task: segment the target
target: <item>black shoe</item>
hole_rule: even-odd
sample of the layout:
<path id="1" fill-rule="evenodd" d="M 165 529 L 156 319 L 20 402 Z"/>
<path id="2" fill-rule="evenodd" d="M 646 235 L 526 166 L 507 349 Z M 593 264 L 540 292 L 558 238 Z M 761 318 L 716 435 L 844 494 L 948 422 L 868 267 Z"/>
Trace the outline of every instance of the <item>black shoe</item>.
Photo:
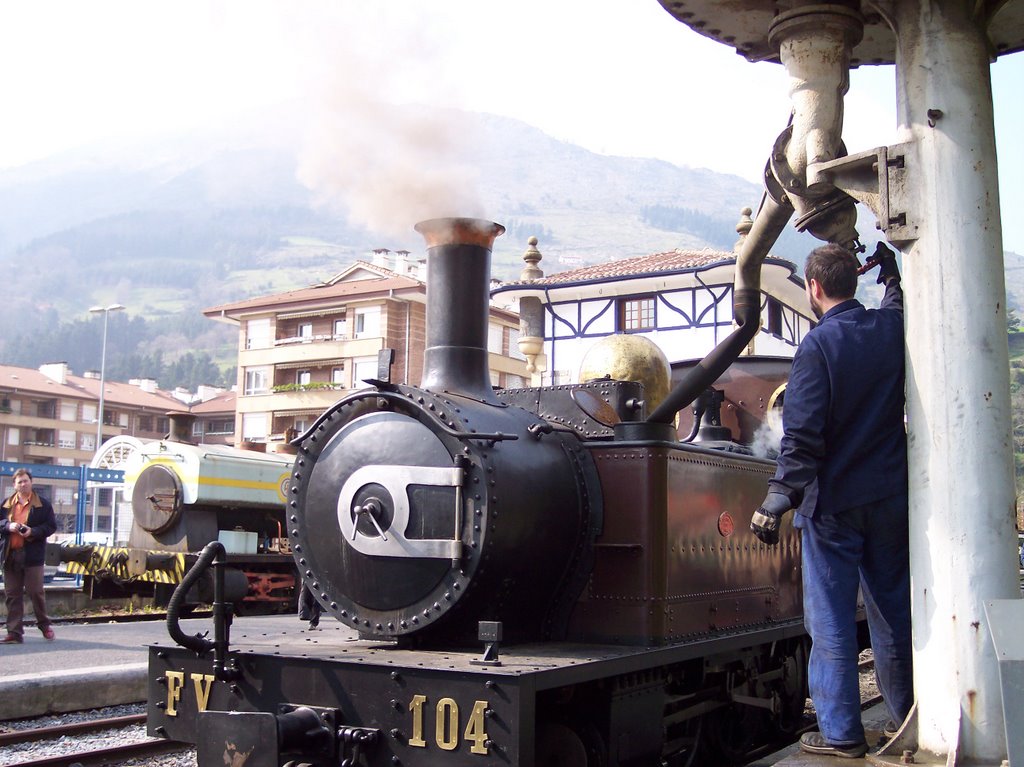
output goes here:
<path id="1" fill-rule="evenodd" d="M 866 753 L 868 748 L 866 743 L 842 745 L 834 745 L 829 743 L 820 732 L 811 732 L 801 735 L 799 743 L 801 750 L 809 753 L 834 756 L 846 758 L 862 758 Z"/>

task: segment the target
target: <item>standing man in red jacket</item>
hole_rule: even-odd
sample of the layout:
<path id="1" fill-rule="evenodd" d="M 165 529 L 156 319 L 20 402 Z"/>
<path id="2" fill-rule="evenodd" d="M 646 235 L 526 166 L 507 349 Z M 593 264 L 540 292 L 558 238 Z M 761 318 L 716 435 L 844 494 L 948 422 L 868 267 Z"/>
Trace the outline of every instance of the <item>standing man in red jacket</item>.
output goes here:
<path id="1" fill-rule="evenodd" d="M 5 501 L 0 509 L 0 552 L 2 556 L 7 610 L 7 634 L 0 643 L 23 643 L 24 595 L 28 596 L 32 602 L 37 625 L 46 640 L 52 641 L 55 637 L 45 606 L 44 581 L 45 539 L 56 531 L 56 519 L 51 503 L 32 490 L 32 474 L 26 468 L 18 468 L 13 475 L 15 493 Z"/>

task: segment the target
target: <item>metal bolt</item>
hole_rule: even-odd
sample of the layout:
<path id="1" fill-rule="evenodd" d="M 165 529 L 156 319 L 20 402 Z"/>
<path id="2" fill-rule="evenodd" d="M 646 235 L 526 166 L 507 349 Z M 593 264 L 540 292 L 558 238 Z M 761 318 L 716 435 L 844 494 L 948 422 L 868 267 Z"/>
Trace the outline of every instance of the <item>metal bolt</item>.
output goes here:
<path id="1" fill-rule="evenodd" d="M 914 754 L 912 750 L 904 750 L 901 757 L 901 763 L 906 764 L 915 764 Z"/>

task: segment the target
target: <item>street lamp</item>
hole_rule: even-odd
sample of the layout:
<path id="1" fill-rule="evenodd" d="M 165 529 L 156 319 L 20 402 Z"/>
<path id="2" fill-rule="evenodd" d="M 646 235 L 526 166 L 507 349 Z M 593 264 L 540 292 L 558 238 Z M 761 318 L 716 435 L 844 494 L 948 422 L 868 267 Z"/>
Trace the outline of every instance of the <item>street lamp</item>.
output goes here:
<path id="1" fill-rule="evenodd" d="M 110 312 L 124 310 L 125 306 L 116 303 L 105 306 L 94 306 L 89 309 L 90 313 L 103 314 L 103 326 L 101 359 L 96 443 L 95 448 L 98 452 L 102 439 L 102 431 L 104 408 L 105 366 L 108 320 Z M 95 533 L 97 526 L 98 488 L 94 488 L 94 494 L 92 528 Z"/>

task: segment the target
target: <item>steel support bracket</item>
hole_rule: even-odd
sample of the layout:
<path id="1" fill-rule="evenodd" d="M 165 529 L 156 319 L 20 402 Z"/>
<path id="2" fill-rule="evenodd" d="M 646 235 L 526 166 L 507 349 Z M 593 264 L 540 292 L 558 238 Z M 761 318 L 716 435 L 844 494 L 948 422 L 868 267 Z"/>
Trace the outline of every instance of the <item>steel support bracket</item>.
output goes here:
<path id="1" fill-rule="evenodd" d="M 915 241 L 918 236 L 918 217 L 912 206 L 910 176 L 913 166 L 912 144 L 904 143 L 891 146 L 884 146 L 825 162 L 808 165 L 808 175 L 815 174 L 829 179 L 833 185 L 869 207 L 877 218 L 876 227 L 885 233 L 887 240 L 896 245 Z"/>
<path id="2" fill-rule="evenodd" d="M 1024 764 L 1024 731 L 1015 724 L 1020 711 L 1024 709 L 1024 648 L 1021 644 L 1020 638 L 1024 632 L 1024 600 L 1018 599 L 985 600 L 984 606 L 998 664 L 1008 761 L 1014 767 Z"/>

